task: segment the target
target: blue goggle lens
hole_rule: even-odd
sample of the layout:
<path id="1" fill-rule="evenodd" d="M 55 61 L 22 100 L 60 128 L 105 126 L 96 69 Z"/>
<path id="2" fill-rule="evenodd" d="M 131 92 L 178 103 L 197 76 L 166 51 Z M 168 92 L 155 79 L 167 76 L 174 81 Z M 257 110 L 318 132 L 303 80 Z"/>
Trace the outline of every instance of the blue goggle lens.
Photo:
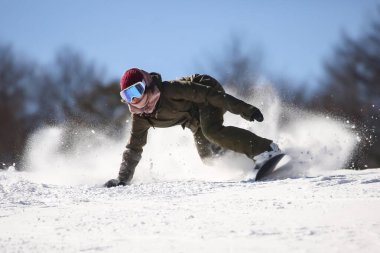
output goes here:
<path id="1" fill-rule="evenodd" d="M 143 81 L 136 83 L 125 89 L 120 92 L 120 97 L 121 95 L 122 99 L 129 103 L 131 103 L 134 97 L 135 98 L 139 98 L 144 94 L 145 88 L 145 82 Z"/>

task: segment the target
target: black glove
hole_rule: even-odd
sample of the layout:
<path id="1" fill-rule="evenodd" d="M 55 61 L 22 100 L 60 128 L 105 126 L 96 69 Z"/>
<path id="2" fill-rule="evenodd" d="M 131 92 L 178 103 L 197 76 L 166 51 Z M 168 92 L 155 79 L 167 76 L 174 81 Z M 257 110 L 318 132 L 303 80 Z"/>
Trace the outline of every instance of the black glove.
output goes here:
<path id="1" fill-rule="evenodd" d="M 121 181 L 118 179 L 112 179 L 108 181 L 103 185 L 108 188 L 119 186 L 125 186 L 126 184 L 125 182 Z"/>
<path id="2" fill-rule="evenodd" d="M 264 117 L 260 110 L 258 108 L 254 108 L 253 112 L 251 116 L 250 121 L 254 121 L 255 120 L 259 122 L 262 122 L 264 119 Z"/>

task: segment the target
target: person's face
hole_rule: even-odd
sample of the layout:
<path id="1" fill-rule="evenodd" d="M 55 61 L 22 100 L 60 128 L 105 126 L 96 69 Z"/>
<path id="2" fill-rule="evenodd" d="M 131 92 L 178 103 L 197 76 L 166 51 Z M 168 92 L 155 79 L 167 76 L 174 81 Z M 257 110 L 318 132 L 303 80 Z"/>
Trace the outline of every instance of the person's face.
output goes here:
<path id="1" fill-rule="evenodd" d="M 133 101 L 129 104 L 133 104 L 131 105 L 139 103 L 144 97 L 146 90 L 145 90 L 144 94 L 139 98 L 134 97 L 132 100 Z M 145 83 L 147 82 L 144 77 L 143 80 Z"/>
<path id="2" fill-rule="evenodd" d="M 135 84 L 130 87 L 126 88 L 126 89 L 121 91 L 120 94 L 122 98 L 122 102 L 125 103 L 132 105 L 135 105 L 141 102 L 144 103 L 142 100 L 146 99 L 146 94 L 145 96 L 146 91 L 145 89 L 146 83 L 145 79 L 142 79 L 143 83 L 139 82 Z M 128 97 L 132 97 L 132 99 L 130 102 L 128 98 Z M 140 95 L 141 93 L 142 92 L 143 92 L 141 96 Z M 140 97 L 134 97 L 136 96 L 140 96 Z"/>

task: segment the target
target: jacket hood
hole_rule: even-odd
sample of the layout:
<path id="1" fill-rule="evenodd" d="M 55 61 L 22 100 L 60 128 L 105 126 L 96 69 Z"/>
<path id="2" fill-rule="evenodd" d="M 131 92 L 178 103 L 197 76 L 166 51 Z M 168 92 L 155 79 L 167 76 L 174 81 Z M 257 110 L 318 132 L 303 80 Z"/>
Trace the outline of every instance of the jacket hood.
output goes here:
<path id="1" fill-rule="evenodd" d="M 160 74 L 156 72 L 151 72 L 149 73 L 152 78 L 152 84 L 157 86 L 158 83 L 159 85 L 162 81 L 162 79 L 161 74 Z"/>

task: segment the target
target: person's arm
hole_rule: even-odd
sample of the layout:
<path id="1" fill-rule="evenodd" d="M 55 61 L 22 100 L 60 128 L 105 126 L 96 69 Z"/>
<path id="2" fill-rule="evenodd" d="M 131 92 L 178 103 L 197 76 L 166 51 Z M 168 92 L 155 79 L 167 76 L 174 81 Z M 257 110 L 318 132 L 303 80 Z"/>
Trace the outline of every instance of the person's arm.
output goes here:
<path id="1" fill-rule="evenodd" d="M 132 180 L 136 167 L 141 159 L 142 152 L 145 145 L 147 141 L 148 129 L 150 128 L 150 124 L 142 118 L 136 115 L 132 114 L 132 124 L 129 141 L 123 154 L 118 177 L 117 179 L 112 179 L 105 183 L 105 187 L 112 187 L 120 185 L 126 185 Z"/>
<path id="2" fill-rule="evenodd" d="M 186 81 L 173 81 L 168 84 L 163 86 L 169 96 L 174 99 L 182 99 L 190 101 L 197 103 L 209 104 L 216 107 L 224 109 L 234 114 L 239 115 L 245 119 L 251 121 L 256 118 L 254 116 L 260 113 L 259 109 L 252 105 L 246 103 L 241 100 L 234 97 L 222 91 L 219 91 L 211 87 L 203 85 L 198 83 Z M 258 121 L 262 121 L 258 116 Z"/>
<path id="3" fill-rule="evenodd" d="M 129 140 L 125 150 L 123 153 L 118 179 L 123 182 L 129 183 L 133 176 L 135 169 L 137 165 L 141 159 L 142 152 L 145 145 L 147 141 L 148 130 L 150 126 L 146 121 L 140 117 L 136 115 L 132 114 L 132 126 Z"/>

